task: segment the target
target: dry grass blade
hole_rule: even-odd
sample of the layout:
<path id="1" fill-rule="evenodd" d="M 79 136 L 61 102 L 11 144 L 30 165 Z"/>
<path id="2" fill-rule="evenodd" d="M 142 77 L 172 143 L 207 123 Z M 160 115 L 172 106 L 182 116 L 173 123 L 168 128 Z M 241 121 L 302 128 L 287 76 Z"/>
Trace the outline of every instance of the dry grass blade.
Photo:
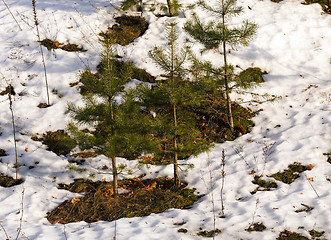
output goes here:
<path id="1" fill-rule="evenodd" d="M 41 40 L 40 35 L 38 24 L 39 26 L 39 24 L 37 16 L 36 5 L 36 0 L 32 0 L 33 12 L 35 24 L 37 32 L 38 42 L 39 42 L 43 65 L 45 78 L 46 87 L 47 99 L 47 105 L 50 106 L 50 102 L 48 86 L 47 74 L 46 65 L 42 48 Z"/>
<path id="2" fill-rule="evenodd" d="M 18 22 L 12 13 L 9 7 L 4 0 L 2 0 L 2 1 L 6 7 L 13 18 L 20 29 L 22 32 L 22 29 Z"/>

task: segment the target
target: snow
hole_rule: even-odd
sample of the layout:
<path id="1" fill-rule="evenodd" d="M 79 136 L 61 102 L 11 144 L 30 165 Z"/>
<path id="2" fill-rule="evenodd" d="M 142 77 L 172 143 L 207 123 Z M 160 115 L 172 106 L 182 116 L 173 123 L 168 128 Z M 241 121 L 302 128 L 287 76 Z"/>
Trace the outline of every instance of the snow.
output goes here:
<path id="1" fill-rule="evenodd" d="M 267 93 L 277 95 L 279 100 L 254 105 L 245 103 L 254 110 L 263 109 L 254 119 L 255 125 L 251 132 L 231 142 L 218 144 L 208 152 L 190 158 L 188 162 L 194 164 L 194 169 L 181 173 L 182 179 L 203 196 L 188 210 L 171 209 L 163 213 L 137 218 L 125 218 L 117 221 L 117 239 L 202 239 L 195 234 L 201 230 L 213 230 L 213 203 L 215 207 L 216 227 L 223 231 L 214 239 L 274 239 L 285 229 L 298 232 L 309 238 L 308 230 L 325 231 L 323 238 L 331 240 L 331 198 L 330 189 L 331 167 L 322 154 L 331 150 L 331 16 L 324 14 L 318 4 L 302 5 L 300 0 L 285 0 L 277 4 L 267 0 L 238 0 L 245 10 L 241 16 L 233 18 L 232 24 L 238 24 L 244 19 L 254 20 L 259 26 L 257 34 L 248 47 L 241 47 L 229 54 L 229 62 L 244 69 L 253 66 L 268 71 L 263 84 L 252 91 L 261 94 Z M 50 240 L 71 239 L 111 239 L 114 235 L 114 222 L 50 224 L 44 216 L 64 201 L 80 195 L 56 188 L 58 183 L 71 183 L 75 177 L 88 177 L 89 171 L 83 174 L 68 170 L 68 159 L 50 152 L 39 142 L 31 141 L 31 135 L 65 128 L 69 119 L 64 113 L 68 101 L 80 104 L 81 98 L 77 88 L 69 88 L 69 83 L 77 81 L 77 74 L 87 66 L 94 70 L 99 60 L 100 46 L 97 41 L 97 34 L 112 24 L 117 13 L 113 6 L 118 6 L 120 1 L 83 0 L 77 1 L 37 1 L 37 6 L 41 39 L 45 38 L 82 45 L 87 52 L 71 53 L 60 50 L 44 51 L 50 90 L 57 89 L 62 99 L 50 91 L 51 107 L 40 109 L 36 105 L 46 101 L 44 75 L 30 2 L 5 0 L 23 30 L 21 32 L 2 1 L 0 5 L 0 89 L 2 90 L 10 83 L 14 86 L 16 93 L 13 104 L 18 138 L 19 172 L 19 176 L 26 180 L 23 184 L 8 188 L 0 187 L 0 222 L 6 230 L 11 239 L 15 239 L 20 222 L 22 202 L 24 206 L 21 239 L 46 239 Z M 180 18 L 157 17 L 147 12 L 143 15 L 150 23 L 149 28 L 143 36 L 126 47 L 118 47 L 119 54 L 155 75 L 162 73 L 146 55 L 154 45 L 166 45 L 164 24 L 175 20 L 181 28 L 186 21 L 182 13 Z M 297 161 L 305 165 L 312 164 L 314 168 L 303 173 L 290 186 L 277 181 L 278 189 L 250 194 L 257 186 L 251 183 L 254 175 L 248 175 L 252 169 L 266 176 L 286 169 L 288 165 Z M 0 172 L 15 177 L 14 150 L 8 96 L 0 96 L 0 148 L 5 149 L 9 156 L 1 157 Z M 147 177 L 172 176 L 172 166 L 148 166 L 134 171 L 132 176 L 138 176 L 145 172 Z M 223 148 L 226 154 L 224 197 L 225 218 L 219 218 L 221 207 L 220 195 L 222 180 L 220 169 Z M 104 156 L 88 160 L 91 169 L 98 169 L 109 162 Z M 267 229 L 262 232 L 245 232 L 246 228 L 252 223 L 254 217 L 254 222 L 263 222 Z M 222 59 L 217 52 L 208 52 L 200 58 L 210 60 L 214 65 L 222 64 Z M 273 152 L 264 164 L 263 146 L 274 143 Z M 302 208 L 302 203 L 314 207 L 313 211 L 296 213 L 295 210 Z M 127 163 L 129 168 L 137 169 L 137 161 L 127 162 L 119 157 L 118 163 Z M 203 22 L 209 20 L 210 14 L 196 9 Z M 106 179 L 111 180 L 111 174 L 97 174 L 95 180 Z M 250 96 L 233 93 L 233 97 L 249 100 Z M 187 37 L 184 31 L 180 33 L 180 42 L 184 43 Z M 184 7 L 195 2 L 191 0 L 181 0 Z M 187 228 L 187 233 L 177 233 L 178 228 Z M 189 17 L 193 10 L 185 10 L 185 16 Z M 0 238 L 5 239 L 4 231 L 0 228 Z M 234 152 L 239 149 L 245 161 Z M 193 49 L 198 51 L 201 46 L 194 44 Z M 173 224 L 183 221 L 185 225 L 179 226 Z M 34 169 L 28 169 L 36 163 L 40 163 Z M 314 178 L 310 185 L 306 178 Z"/>

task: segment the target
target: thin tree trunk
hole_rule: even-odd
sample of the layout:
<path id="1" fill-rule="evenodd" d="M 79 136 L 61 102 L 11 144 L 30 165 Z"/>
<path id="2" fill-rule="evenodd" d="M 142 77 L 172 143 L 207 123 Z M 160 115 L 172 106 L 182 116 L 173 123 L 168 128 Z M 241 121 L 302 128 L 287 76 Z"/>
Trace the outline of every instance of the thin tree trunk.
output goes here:
<path id="1" fill-rule="evenodd" d="M 223 10 L 222 22 L 223 26 L 223 41 L 224 65 L 225 73 L 224 71 L 225 89 L 226 94 L 227 110 L 227 115 L 230 128 L 230 129 L 233 134 L 234 130 L 234 126 L 232 112 L 231 106 L 231 102 L 229 90 L 229 81 L 227 59 L 226 45 L 225 36 L 225 18 L 224 9 Z M 222 6 L 224 7 L 224 1 L 222 1 Z"/>
<path id="2" fill-rule="evenodd" d="M 17 181 L 18 177 L 18 160 L 17 151 L 16 136 L 15 123 L 13 110 L 12 106 L 12 102 L 11 95 L 12 87 L 13 86 L 9 85 L 9 90 L 8 94 L 10 106 L 10 108 L 12 120 L 13 136 L 14 140 L 15 156 L 16 173 L 15 178 Z"/>
<path id="3" fill-rule="evenodd" d="M 178 161 L 178 156 L 177 149 L 178 151 L 177 144 L 177 119 L 176 108 L 176 104 L 173 105 L 174 122 L 175 130 L 174 147 L 175 151 L 174 162 L 174 177 L 175 185 L 180 188 L 181 182 L 179 174 Z"/>
<path id="4" fill-rule="evenodd" d="M 174 158 L 174 176 L 175 186 L 180 187 L 181 183 L 180 176 L 179 177 L 178 159 L 178 155 L 177 150 L 178 152 L 177 139 L 177 112 L 175 100 L 174 99 L 173 108 L 174 125 L 175 129 L 174 146 L 175 155 Z M 171 68 L 170 77 L 173 88 L 175 87 L 174 65 L 174 42 L 171 42 Z M 167 0 L 169 8 L 169 12 L 170 14 L 170 9 L 172 9 L 170 5 L 170 0 Z"/>
<path id="5" fill-rule="evenodd" d="M 114 156 L 111 157 L 112 163 L 112 167 L 113 171 L 112 169 L 113 175 L 113 196 L 116 197 L 118 196 L 118 175 L 116 163 L 116 157 Z"/>
<path id="6" fill-rule="evenodd" d="M 169 13 L 169 16 L 172 17 L 174 15 L 172 5 L 171 0 L 167 0 L 168 9 Z"/>
<path id="7" fill-rule="evenodd" d="M 106 52 L 107 56 L 106 55 L 107 61 L 107 70 L 109 74 L 109 78 L 110 77 L 112 70 L 112 65 L 110 63 L 111 54 L 109 53 L 111 52 L 109 39 L 107 37 L 107 44 L 106 48 L 107 48 Z M 111 117 L 112 121 L 114 118 L 114 112 L 113 107 L 112 96 L 110 95 L 108 99 L 110 105 Z M 110 86 L 109 86 L 112 91 L 112 79 L 109 83 Z"/>
<path id="8" fill-rule="evenodd" d="M 229 90 L 229 78 L 227 68 L 228 64 L 227 66 L 226 48 L 226 44 L 227 43 L 223 42 L 224 60 L 225 72 L 224 76 L 225 84 L 226 98 L 227 106 L 227 110 L 228 120 L 231 131 L 232 132 L 234 132 L 234 126 L 232 112 L 231 106 L 231 102 Z"/>

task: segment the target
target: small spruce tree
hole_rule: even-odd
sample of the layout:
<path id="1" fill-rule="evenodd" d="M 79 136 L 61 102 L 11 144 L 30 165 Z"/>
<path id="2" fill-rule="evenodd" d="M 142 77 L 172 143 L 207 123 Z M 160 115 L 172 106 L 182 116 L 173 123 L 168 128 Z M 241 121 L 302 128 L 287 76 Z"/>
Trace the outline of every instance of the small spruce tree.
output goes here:
<path id="1" fill-rule="evenodd" d="M 156 119 L 158 122 L 158 136 L 162 139 L 163 147 L 163 153 L 167 156 L 173 158 L 172 162 L 174 166 L 174 180 L 177 187 L 181 185 L 179 173 L 178 158 L 184 158 L 192 154 L 196 154 L 208 148 L 209 144 L 204 140 L 198 138 L 201 134 L 197 126 L 196 119 L 192 109 L 200 104 L 200 94 L 194 83 L 184 79 L 185 71 L 183 66 L 187 58 L 188 49 L 183 48 L 180 52 L 176 42 L 178 35 L 176 23 L 170 23 L 167 28 L 167 37 L 168 43 L 166 49 L 159 47 L 155 47 L 149 51 L 149 56 L 166 74 L 166 79 L 157 83 L 151 91 L 145 91 L 144 96 L 144 101 L 147 109 L 151 109 L 156 112 Z"/>
<path id="2" fill-rule="evenodd" d="M 105 44 L 105 51 L 102 55 L 102 65 L 100 70 L 100 74 L 93 74 L 86 70 L 82 75 L 81 80 L 84 84 L 84 93 L 83 98 L 85 106 L 79 107 L 71 103 L 68 104 L 67 113 L 73 117 L 76 123 L 72 122 L 68 124 L 68 129 L 75 139 L 82 150 L 91 149 L 98 153 L 103 154 L 111 159 L 113 179 L 113 189 L 115 198 L 118 194 L 118 190 L 117 183 L 118 173 L 116 161 L 116 157 L 122 157 L 130 159 L 136 158 L 141 154 L 145 152 L 150 152 L 157 147 L 157 142 L 150 131 L 153 127 L 152 116 L 147 114 L 142 111 L 141 106 L 136 100 L 136 95 L 134 90 L 123 91 L 123 85 L 130 80 L 128 76 L 129 69 L 123 72 L 118 72 L 114 64 L 114 52 L 111 44 L 107 41 Z M 87 131 L 79 129 L 79 124 L 87 124 L 95 129 Z M 121 101 L 115 99 L 121 94 Z"/>
<path id="3" fill-rule="evenodd" d="M 236 5 L 237 0 L 217 0 L 217 6 L 210 6 L 204 0 L 199 0 L 198 5 L 216 17 L 215 21 L 211 21 L 203 25 L 195 13 L 193 16 L 193 20 L 187 22 L 184 28 L 190 36 L 203 45 L 205 50 L 217 49 L 222 48 L 224 65 L 220 72 L 220 68 L 215 69 L 211 68 L 213 74 L 216 74 L 224 79 L 225 93 L 227 104 L 227 112 L 229 125 L 232 132 L 234 132 L 234 126 L 231 105 L 230 92 L 231 72 L 233 72 L 233 67 L 227 63 L 227 52 L 228 46 L 236 46 L 241 45 L 246 46 L 251 38 L 256 34 L 257 25 L 248 21 L 244 21 L 240 27 L 233 27 L 231 28 L 228 26 L 230 17 L 238 15 L 244 11 L 242 7 Z"/>

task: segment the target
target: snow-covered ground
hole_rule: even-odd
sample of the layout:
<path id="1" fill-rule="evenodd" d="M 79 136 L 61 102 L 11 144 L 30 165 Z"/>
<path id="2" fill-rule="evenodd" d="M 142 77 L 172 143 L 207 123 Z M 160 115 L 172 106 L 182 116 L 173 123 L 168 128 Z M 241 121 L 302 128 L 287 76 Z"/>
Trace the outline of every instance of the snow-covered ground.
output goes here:
<path id="1" fill-rule="evenodd" d="M 322 14 L 321 7 L 317 4 L 307 6 L 300 4 L 301 0 L 285 0 L 277 4 L 267 0 L 238 0 L 245 10 L 244 14 L 233 19 L 233 25 L 247 18 L 256 22 L 259 26 L 256 37 L 247 48 L 239 48 L 228 56 L 230 62 L 244 69 L 251 66 L 259 67 L 270 72 L 265 77 L 265 84 L 251 91 L 262 94 L 267 93 L 282 97 L 276 101 L 248 106 L 255 110 L 264 109 L 253 119 L 256 125 L 251 132 L 233 141 L 217 145 L 207 153 L 190 158 L 188 162 L 194 164 L 194 169 L 182 173 L 182 178 L 204 196 L 188 210 L 171 209 L 163 213 L 137 218 L 117 220 L 117 239 L 149 240 L 154 239 L 202 239 L 195 234 L 201 230 L 213 230 L 213 203 L 216 215 L 216 227 L 222 231 L 215 239 L 274 239 L 285 229 L 298 232 L 309 238 L 308 230 L 325 231 L 323 238 L 331 240 L 331 167 L 323 153 L 331 151 L 331 15 Z M 26 180 L 23 184 L 8 188 L 0 187 L 0 223 L 5 227 L 0 229 L 0 239 L 6 239 L 4 229 L 11 239 L 15 239 L 19 225 L 23 206 L 22 234 L 19 239 L 45 239 L 49 240 L 70 239 L 111 239 L 114 235 L 114 222 L 57 224 L 51 225 L 44 216 L 63 201 L 79 195 L 55 188 L 57 184 L 72 182 L 74 177 L 85 176 L 68 170 L 67 158 L 57 156 L 40 143 L 31 140 L 31 135 L 65 128 L 68 120 L 64 113 L 68 101 L 80 103 L 80 95 L 77 89 L 69 87 L 69 83 L 76 81 L 78 72 L 87 66 L 94 70 L 98 62 L 100 48 L 96 35 L 114 23 L 113 17 L 118 14 L 112 6 L 118 6 L 120 1 L 85 0 L 69 1 L 61 0 L 51 1 L 37 0 L 37 6 L 41 38 L 80 44 L 89 51 L 81 53 L 71 53 L 60 50 L 50 51 L 44 50 L 50 90 L 56 89 L 63 97 L 50 93 L 52 106 L 44 109 L 37 108 L 38 104 L 46 101 L 43 67 L 33 19 L 31 1 L 5 0 L 23 30 L 18 27 L 4 4 L 0 1 L 0 87 L 1 91 L 11 82 L 16 92 L 13 105 L 17 130 L 19 162 L 19 176 Z M 147 51 L 156 44 L 165 44 L 164 33 L 166 22 L 175 20 L 167 17 L 158 18 L 147 12 L 143 15 L 150 23 L 148 31 L 133 43 L 125 47 L 118 47 L 119 53 L 155 75 L 161 73 L 147 56 Z M 301 174 L 291 185 L 278 182 L 278 188 L 267 192 L 249 193 L 257 187 L 252 182 L 254 176 L 249 174 L 252 169 L 265 176 L 281 171 L 295 161 L 305 165 L 312 164 L 314 168 Z M 0 173 L 15 177 L 15 163 L 10 110 L 7 96 L 0 96 L 0 148 L 5 149 L 9 156 L 1 157 Z M 139 175 L 146 171 L 147 177 L 172 176 L 172 166 L 143 168 L 133 175 Z M 222 148 L 226 154 L 224 196 L 225 218 L 219 218 L 221 207 L 220 195 L 222 179 L 220 175 Z M 262 223 L 268 228 L 261 232 L 250 232 L 244 231 L 253 221 Z M 212 60 L 214 64 L 222 64 L 222 59 L 218 53 L 209 52 L 201 58 Z M 97 157 L 89 160 L 92 169 L 109 163 L 106 158 Z M 274 143 L 273 152 L 265 163 L 263 156 L 263 146 Z M 294 211 L 302 208 L 302 203 L 314 207 L 312 211 L 298 213 Z M 181 27 L 187 20 L 182 13 L 176 20 Z M 197 10 L 203 21 L 208 20 L 210 14 Z M 104 178 L 111 180 L 110 175 L 97 175 L 96 180 Z M 184 6 L 195 2 L 190 0 L 180 0 Z M 188 37 L 182 31 L 179 40 L 183 42 Z M 137 161 L 129 161 L 129 167 L 136 168 Z M 186 228 L 188 233 L 177 233 L 178 228 Z M 245 161 L 234 152 L 239 149 Z M 185 10 L 185 16 L 189 17 L 192 10 Z M 185 221 L 183 226 L 173 224 Z M 249 95 L 239 97 L 249 100 Z M 28 166 L 37 166 L 31 170 Z"/>

